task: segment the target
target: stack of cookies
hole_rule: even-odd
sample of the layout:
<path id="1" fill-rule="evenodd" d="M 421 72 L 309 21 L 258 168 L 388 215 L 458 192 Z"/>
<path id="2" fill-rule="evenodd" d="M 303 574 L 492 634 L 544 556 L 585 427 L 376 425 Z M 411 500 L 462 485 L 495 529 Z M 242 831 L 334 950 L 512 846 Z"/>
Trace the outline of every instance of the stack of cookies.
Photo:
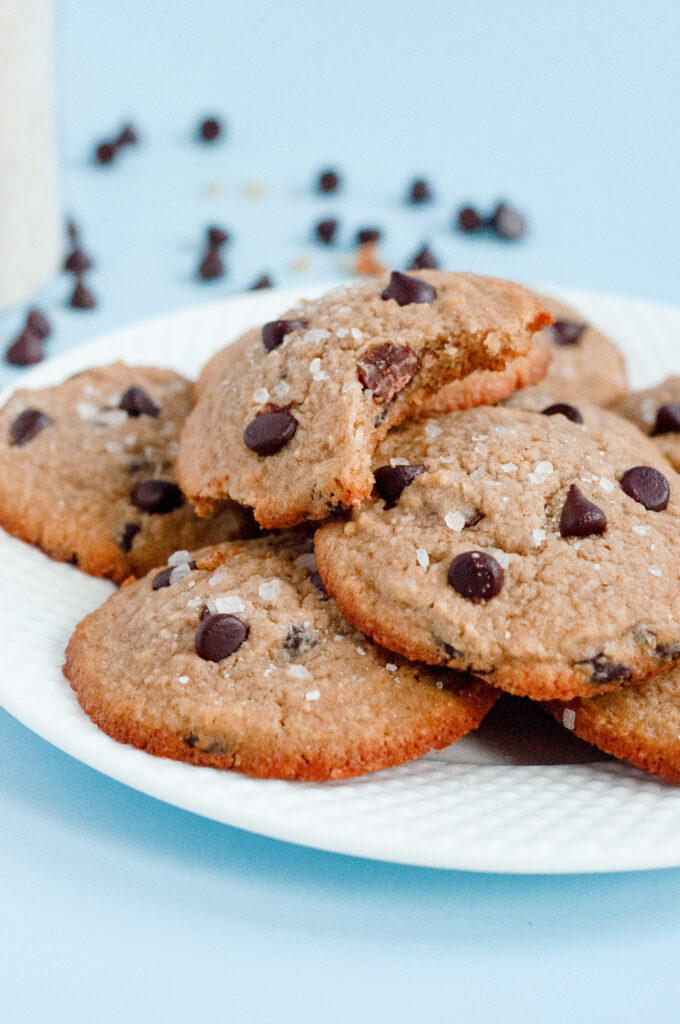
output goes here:
<path id="1" fill-rule="evenodd" d="M 259 776 L 324 781 L 393 766 L 446 746 L 476 727 L 503 692 L 532 698 L 579 736 L 650 771 L 680 779 L 680 479 L 674 471 L 671 434 L 680 434 L 680 385 L 669 381 L 658 395 L 628 396 L 624 366 L 615 345 L 572 310 L 510 282 L 469 274 L 421 270 L 339 288 L 252 330 L 211 358 L 195 386 L 170 371 L 119 365 L 88 371 L 44 392 L 17 391 L 0 414 L 0 523 L 55 557 L 124 585 L 77 627 L 66 652 L 65 673 L 89 717 L 110 735 L 154 754 Z"/>

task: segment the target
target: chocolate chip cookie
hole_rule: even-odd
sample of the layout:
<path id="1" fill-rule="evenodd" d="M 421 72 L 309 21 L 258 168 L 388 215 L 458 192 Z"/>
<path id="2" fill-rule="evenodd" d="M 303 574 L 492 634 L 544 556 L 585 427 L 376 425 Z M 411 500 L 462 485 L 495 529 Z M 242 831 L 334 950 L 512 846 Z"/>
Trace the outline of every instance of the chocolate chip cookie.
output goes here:
<path id="1" fill-rule="evenodd" d="M 647 435 L 674 467 L 676 471 L 680 469 L 680 376 L 674 375 L 667 378 L 655 387 L 631 393 L 623 398 L 615 407 L 617 413 L 635 423 L 637 427 Z"/>
<path id="2" fill-rule="evenodd" d="M 216 501 L 228 497 L 254 508 L 256 520 L 263 526 L 282 527 L 326 517 L 331 511 L 354 506 L 370 494 L 373 481 L 370 464 L 375 447 L 388 428 L 418 413 L 425 399 L 445 384 L 480 369 L 502 370 L 507 361 L 530 351 L 532 333 L 550 320 L 541 303 L 521 286 L 491 278 L 431 270 L 412 275 L 395 272 L 379 281 L 369 280 L 335 290 L 314 301 L 303 303 L 227 348 L 211 361 L 199 386 L 199 399 L 183 430 L 177 468 L 180 483 L 200 513 L 210 510 Z"/>
<path id="3" fill-rule="evenodd" d="M 116 739 L 164 757 L 266 777 L 312 780 L 340 779 L 400 763 L 445 746 L 477 726 L 498 697 L 495 691 L 472 675 L 412 663 L 380 649 L 346 623 L 319 581 L 310 540 L 284 535 L 208 548 L 196 554 L 176 553 L 167 567 L 118 590 L 104 605 L 79 624 L 67 648 L 65 672 L 83 708 L 100 727 Z"/>
<path id="4" fill-rule="evenodd" d="M 43 549 L 52 559 L 74 562 L 85 572 L 120 582 L 132 573 L 140 576 L 164 561 L 175 550 L 254 534 L 257 530 L 248 511 L 227 502 L 211 518 L 200 520 L 178 487 L 174 471 L 179 432 L 192 404 L 192 384 L 171 370 L 116 364 L 88 370 L 56 386 L 35 391 L 17 390 L 0 412 L 0 524 L 10 533 Z"/>
<path id="5" fill-rule="evenodd" d="M 636 447 L 629 436 L 579 423 L 568 417 L 495 406 L 402 425 L 381 442 L 374 459 L 376 494 L 348 519 L 321 526 L 314 537 L 321 578 L 348 619 L 386 647 L 413 658 L 475 672 L 504 690 L 541 699 L 589 696 L 643 680 L 662 670 L 680 641 L 680 546 L 680 479 L 661 458 L 655 463 L 648 441 Z"/>

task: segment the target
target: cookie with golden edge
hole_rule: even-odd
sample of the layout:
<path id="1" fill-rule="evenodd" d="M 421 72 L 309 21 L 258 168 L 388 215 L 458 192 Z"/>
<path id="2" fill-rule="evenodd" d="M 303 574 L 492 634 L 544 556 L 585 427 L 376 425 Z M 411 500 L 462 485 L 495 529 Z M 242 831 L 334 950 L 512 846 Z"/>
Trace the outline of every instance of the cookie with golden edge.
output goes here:
<path id="1" fill-rule="evenodd" d="M 177 467 L 180 484 L 201 514 L 226 496 L 253 508 L 260 525 L 279 528 L 324 518 L 332 511 L 357 505 L 371 493 L 371 458 L 377 444 L 391 426 L 418 414 L 425 400 L 445 384 L 480 369 L 502 370 L 507 362 L 530 351 L 532 334 L 550 319 L 542 305 L 529 291 L 509 282 L 475 275 L 430 270 L 364 281 L 335 290 L 314 301 L 303 302 L 260 330 L 251 332 L 213 358 L 200 379 L 198 401 L 183 430 Z"/>
<path id="2" fill-rule="evenodd" d="M 38 390 L 19 389 L 0 411 L 0 525 L 16 537 L 38 546 L 53 559 L 75 563 L 85 572 L 120 582 L 131 574 L 139 575 L 164 562 L 174 550 L 252 535 L 258 531 L 249 512 L 228 501 L 208 519 L 199 519 L 177 485 L 174 470 L 179 434 L 193 401 L 193 384 L 173 371 L 151 367 L 131 367 L 119 362 L 108 366 L 89 369 L 58 385 Z"/>
<path id="3" fill-rule="evenodd" d="M 86 713 L 110 736 L 156 755 L 263 777 L 317 781 L 344 778 L 403 763 L 456 740 L 477 726 L 499 695 L 483 681 L 466 674 L 416 664 L 378 648 L 346 622 L 319 582 L 310 540 L 298 536 L 281 535 L 206 549 L 196 554 L 177 553 L 166 568 L 120 589 L 76 628 L 66 651 L 65 673 Z"/>
<path id="4" fill-rule="evenodd" d="M 480 408 L 399 426 L 381 443 L 374 459 L 376 493 L 347 519 L 325 524 L 314 535 L 320 575 L 346 617 L 379 643 L 408 657 L 473 671 L 503 690 L 540 699 L 589 696 L 641 681 L 665 669 L 668 651 L 680 642 L 680 479 L 642 437 L 636 446 L 630 433 L 573 422 L 563 414 L 545 415 L 506 407 Z"/>

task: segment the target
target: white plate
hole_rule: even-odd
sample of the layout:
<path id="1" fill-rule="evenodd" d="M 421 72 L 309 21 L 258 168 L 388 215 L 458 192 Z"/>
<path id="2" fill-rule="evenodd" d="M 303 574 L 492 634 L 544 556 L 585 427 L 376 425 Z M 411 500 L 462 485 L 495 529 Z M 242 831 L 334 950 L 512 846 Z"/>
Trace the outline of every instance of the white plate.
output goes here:
<path id="1" fill-rule="evenodd" d="M 0 704 L 30 729 L 79 760 L 136 789 L 196 813 L 266 835 L 332 851 L 417 865 L 502 872 L 581 872 L 623 870 L 680 865 L 680 790 L 594 753 L 565 733 L 554 732 L 549 754 L 531 721 L 519 730 L 523 741 L 488 726 L 451 748 L 399 768 L 344 782 L 311 784 L 264 781 L 160 759 L 112 741 L 83 714 L 61 672 L 63 649 L 76 622 L 112 592 L 111 584 L 85 576 L 72 567 L 52 562 L 38 551 L 0 532 L 0 554 L 4 583 L 0 596 Z M 215 349 L 250 325 L 274 318 L 300 295 L 296 292 L 274 291 L 226 300 L 160 317 L 106 335 L 27 372 L 21 383 L 35 388 L 57 382 L 75 371 L 121 358 L 130 362 L 166 364 L 192 375 Z M 626 353 L 634 386 L 646 385 L 680 368 L 680 310 L 607 296 L 552 289 L 617 339 Z"/>

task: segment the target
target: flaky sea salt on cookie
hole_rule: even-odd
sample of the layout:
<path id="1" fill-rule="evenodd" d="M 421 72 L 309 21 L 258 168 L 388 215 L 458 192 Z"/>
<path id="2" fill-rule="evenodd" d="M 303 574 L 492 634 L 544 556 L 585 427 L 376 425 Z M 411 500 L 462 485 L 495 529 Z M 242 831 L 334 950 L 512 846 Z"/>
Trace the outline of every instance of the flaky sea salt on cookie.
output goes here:
<path id="1" fill-rule="evenodd" d="M 323 518 L 334 510 L 354 506 L 369 495 L 372 485 L 371 458 L 377 444 L 389 427 L 418 414 L 425 400 L 443 385 L 481 369 L 501 370 L 507 361 L 530 351 L 532 333 L 550 320 L 542 305 L 529 291 L 509 282 L 470 274 L 424 271 L 414 275 L 396 273 L 379 281 L 365 281 L 330 292 L 317 300 L 303 303 L 219 353 L 206 367 L 199 383 L 198 400 L 182 434 L 178 468 L 180 483 L 200 512 L 227 496 L 253 508 L 260 525 L 277 528 Z"/>
<path id="2" fill-rule="evenodd" d="M 67 648 L 65 672 L 83 708 L 101 728 L 115 738 L 160 756 L 267 777 L 313 780 L 340 779 L 411 760 L 434 748 L 443 748 L 477 726 L 498 696 L 486 683 L 467 674 L 415 664 L 376 647 L 343 619 L 319 581 L 310 540 L 282 535 L 204 550 L 191 556 L 181 551 L 164 569 L 119 590 L 78 626 Z"/>
<path id="3" fill-rule="evenodd" d="M 177 485 L 174 468 L 180 430 L 192 404 L 192 384 L 171 370 L 118 364 L 87 370 L 58 385 L 40 390 L 18 390 L 0 412 L 0 525 L 19 538 L 36 545 L 56 560 L 73 562 L 86 572 L 120 582 L 132 573 L 139 576 L 164 561 L 175 550 L 254 534 L 256 528 L 248 511 L 227 502 L 208 519 L 199 519 Z"/>
<path id="4" fill-rule="evenodd" d="M 637 445 L 630 433 L 575 422 L 561 413 L 548 415 L 495 406 L 402 425 L 381 444 L 375 457 L 376 494 L 347 520 L 323 525 L 315 534 L 317 560 L 323 581 L 348 619 L 390 649 L 430 663 L 470 669 L 504 690 L 541 699 L 592 695 L 644 680 L 662 670 L 680 643 L 680 479 L 642 437 Z"/>

